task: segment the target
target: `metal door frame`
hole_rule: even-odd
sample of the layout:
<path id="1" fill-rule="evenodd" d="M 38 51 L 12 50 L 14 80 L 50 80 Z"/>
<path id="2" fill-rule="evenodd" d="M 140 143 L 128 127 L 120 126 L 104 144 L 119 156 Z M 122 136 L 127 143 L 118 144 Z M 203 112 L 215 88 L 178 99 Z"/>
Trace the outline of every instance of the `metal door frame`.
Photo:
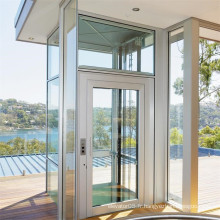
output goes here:
<path id="1" fill-rule="evenodd" d="M 79 140 L 82 138 L 86 138 L 86 155 L 79 155 L 80 161 L 79 184 L 80 182 L 79 195 L 79 215 L 80 219 L 88 217 L 117 211 L 141 206 L 145 205 L 149 205 L 153 203 L 153 194 L 154 186 L 153 188 L 154 170 L 154 79 L 121 75 L 116 75 L 109 73 L 95 73 L 79 71 L 79 92 L 80 96 L 79 103 L 79 116 L 80 120 L 79 127 Z M 93 104 L 92 95 L 92 91 L 94 87 L 124 89 L 139 90 L 139 132 L 139 147 L 139 156 L 138 198 L 137 200 L 125 201 L 116 205 L 123 204 L 123 207 L 117 207 L 112 204 L 95 207 L 92 207 L 92 156 L 91 148 L 92 126 L 92 111 L 87 109 L 91 109 Z"/>

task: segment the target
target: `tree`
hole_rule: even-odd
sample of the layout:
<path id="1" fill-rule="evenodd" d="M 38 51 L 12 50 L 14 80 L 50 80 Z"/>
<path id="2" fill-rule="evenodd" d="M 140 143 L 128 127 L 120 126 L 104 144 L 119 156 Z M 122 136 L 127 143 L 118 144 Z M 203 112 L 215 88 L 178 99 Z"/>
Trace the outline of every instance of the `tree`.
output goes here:
<path id="1" fill-rule="evenodd" d="M 213 129 L 208 126 L 204 127 L 199 133 L 199 144 L 201 147 L 217 149 L 220 149 L 220 127 L 217 127 L 217 126 Z"/>
<path id="2" fill-rule="evenodd" d="M 8 155 L 12 154 L 13 149 L 10 147 L 11 146 L 3 142 L 0 142 L 0 155 Z"/>
<path id="3" fill-rule="evenodd" d="M 220 43 L 210 41 L 204 39 L 200 39 L 200 43 L 199 45 L 200 49 L 199 60 L 199 102 L 203 101 L 207 98 L 215 98 L 215 105 L 211 106 L 211 105 L 207 106 L 200 104 L 200 119 L 199 127 L 203 129 L 201 129 L 199 133 L 199 144 L 201 147 L 214 148 L 220 148 L 220 136 L 219 127 L 212 129 L 215 125 L 219 125 L 219 108 L 217 107 L 220 103 L 220 84 L 213 84 L 213 76 L 215 73 L 218 74 L 220 73 Z M 179 95 L 183 95 L 183 78 L 177 78 L 173 85 L 174 91 L 175 89 L 175 94 Z M 207 124 L 213 127 L 206 126 Z M 202 128 L 204 126 L 207 127 Z M 212 107 L 215 106 L 215 108 Z"/>
<path id="4" fill-rule="evenodd" d="M 25 140 L 19 137 L 17 137 L 7 142 L 7 144 L 11 146 L 13 149 L 13 154 L 24 154 L 25 152 L 25 146 L 26 148 L 25 144 Z"/>
<path id="5" fill-rule="evenodd" d="M 214 73 L 220 74 L 220 58 L 219 60 L 220 52 L 220 43 L 216 42 L 212 42 L 204 39 L 200 39 L 200 45 L 199 66 L 199 79 L 200 77 L 199 84 L 199 103 L 203 100 L 208 97 L 214 96 L 216 101 L 216 104 L 219 105 L 220 103 L 220 85 L 217 86 L 212 84 L 212 78 Z M 183 93 L 183 78 L 177 78 L 175 82 L 174 83 L 173 87 L 175 90 L 175 94 L 180 95 L 184 94 Z"/>
<path id="6" fill-rule="evenodd" d="M 111 123 L 110 118 L 106 116 L 104 110 L 102 109 L 98 109 L 98 110 L 94 112 L 93 125 L 94 125 L 93 129 L 94 129 L 93 143 L 93 147 L 97 149 L 108 148 L 106 147 L 111 148 L 110 134 L 106 128 L 107 127 L 112 124 Z"/>
<path id="7" fill-rule="evenodd" d="M 4 142 L 0 142 L 0 155 L 16 155 L 21 154 L 21 155 L 25 154 L 44 153 L 46 152 L 46 143 L 42 141 L 36 140 L 38 139 L 26 140 L 19 137 L 17 137 L 15 138 L 10 140 L 6 143 Z M 56 149 L 49 144 L 48 149 L 49 152 L 56 152 Z"/>
<path id="8" fill-rule="evenodd" d="M 199 135 L 207 135 L 205 134 L 213 135 L 214 134 L 214 130 L 212 129 L 208 126 L 204 127 L 204 128 L 200 130 Z"/>
<path id="9" fill-rule="evenodd" d="M 123 147 L 136 147 L 136 139 L 135 139 L 131 137 L 127 137 L 125 140 L 125 146 Z"/>
<path id="10" fill-rule="evenodd" d="M 173 145 L 178 145 L 183 144 L 183 135 L 179 133 L 179 132 L 178 128 L 174 127 L 176 128 L 172 128 L 170 132 L 170 144 Z"/>
<path id="11" fill-rule="evenodd" d="M 127 137 L 135 139 L 136 137 L 137 118 L 137 107 L 133 105 L 133 101 L 129 101 L 130 106 L 125 108 L 126 114 L 125 112 L 126 116 L 125 122 L 126 124 L 126 129 L 128 129 L 128 132 Z"/>

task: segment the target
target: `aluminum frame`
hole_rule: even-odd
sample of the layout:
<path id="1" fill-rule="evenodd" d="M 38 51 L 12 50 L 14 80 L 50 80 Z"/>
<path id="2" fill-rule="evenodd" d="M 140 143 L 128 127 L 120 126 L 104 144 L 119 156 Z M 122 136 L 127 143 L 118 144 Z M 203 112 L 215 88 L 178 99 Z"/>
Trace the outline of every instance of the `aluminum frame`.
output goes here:
<path id="1" fill-rule="evenodd" d="M 156 75 L 156 33 L 157 30 L 162 30 L 162 29 L 145 25 L 132 22 L 130 22 L 123 20 L 105 16 L 83 11 L 78 11 L 78 16 L 87 17 L 93 20 L 98 20 L 102 21 L 106 24 L 110 23 L 110 25 L 112 25 L 111 23 L 115 23 L 116 25 L 117 26 L 127 28 L 129 28 L 133 30 L 140 29 L 140 31 L 146 32 L 149 31 L 154 32 L 154 43 L 153 58 L 154 62 L 153 67 L 153 74 L 150 74 L 146 72 L 142 72 L 134 71 L 113 69 L 109 68 L 85 66 L 78 66 L 79 71 L 80 70 L 85 69 L 100 71 L 105 71 L 110 72 L 108 71 L 115 72 L 122 72 L 120 73 L 126 72 L 130 74 L 144 75 L 148 76 L 153 77 Z M 79 35 L 78 38 L 79 40 Z"/>
<path id="2" fill-rule="evenodd" d="M 145 165 L 144 176 L 149 178 L 147 179 L 153 181 L 148 181 L 145 185 L 144 195 L 143 202 L 149 204 L 153 203 L 153 191 L 154 180 L 153 176 L 154 158 L 154 103 L 154 96 L 151 92 L 155 93 L 153 88 L 154 84 L 154 79 L 150 78 L 146 81 L 145 90 L 145 99 L 149 100 L 145 102 L 143 107 L 145 112 L 145 133 L 144 137 L 146 142 L 144 146 L 149 146 L 145 152 L 145 157 L 143 154 L 145 161 Z M 103 79 L 109 79 L 105 82 L 108 84 L 116 80 L 116 77 L 110 73 L 97 72 L 93 74 L 89 74 L 86 70 L 86 72 L 80 71 L 82 76 L 80 77 L 78 82 L 81 86 L 85 85 L 85 78 L 96 80 L 100 80 L 100 76 L 102 75 Z M 87 161 L 86 156 L 80 156 L 78 153 L 78 157 L 80 157 L 80 178 L 81 186 L 84 190 L 86 187 L 84 184 L 82 187 L 82 183 L 85 183 L 85 176 L 87 176 L 86 165 L 87 167 Z M 83 198 L 87 198 L 87 192 L 81 189 L 81 193 L 78 199 L 80 202 L 79 208 L 82 207 L 82 211 L 80 211 L 79 218 L 87 218 L 84 207 L 86 202 Z M 87 135 L 86 129 L 86 125 L 79 124 L 78 126 L 80 138 L 86 138 L 87 138 L 87 145 L 88 147 L 90 144 Z M 80 117 L 81 121 L 86 121 L 89 119 L 85 119 L 85 115 L 89 117 L 85 111 L 86 108 L 82 108 L 80 112 Z M 135 76 L 130 75 L 128 78 L 126 75 L 126 80 L 128 81 L 128 85 L 134 82 Z M 83 106 L 88 104 L 85 99 L 86 98 L 81 98 L 77 106 Z M 87 97 L 87 90 L 83 87 L 84 89 L 81 88 L 81 92 L 83 93 L 81 97 Z M 124 82 L 123 75 L 116 76 L 119 79 L 118 85 Z M 135 79 L 136 83 L 143 83 L 140 77 Z M 144 185 L 144 178 L 140 179 L 140 184 Z M 151 96 L 149 98 L 146 91 L 150 92 Z M 147 103 L 150 103 L 150 109 Z M 88 155 L 89 150 L 87 150 Z M 78 187 L 78 192 L 80 189 Z M 126 204 L 129 202 L 125 202 Z M 151 82 L 150 84 L 149 79 Z"/>
<path id="3" fill-rule="evenodd" d="M 166 29 L 167 33 L 170 31 L 177 29 L 184 26 L 184 53 L 188 54 L 184 58 L 184 77 L 186 78 L 184 81 L 184 104 L 183 115 L 184 127 L 183 134 L 184 138 L 183 147 L 183 180 L 182 184 L 183 186 L 182 199 L 183 211 L 192 212 L 198 212 L 198 112 L 199 114 L 198 105 L 198 83 L 199 71 L 198 67 L 199 55 L 199 27 L 204 27 L 213 30 L 220 31 L 220 25 L 195 18 L 190 18 L 181 22 Z M 166 162 L 168 167 L 169 154 L 167 154 Z M 172 203 L 171 204 L 180 208 L 178 204 Z M 167 148 L 169 153 L 169 144 L 167 140 Z M 168 121 L 167 125 L 169 125 L 169 109 L 168 112 Z M 169 137 L 169 129 L 167 129 L 167 137 Z M 167 188 L 167 194 L 168 192 L 168 186 Z M 168 175 L 167 180 L 168 182 Z M 169 201 L 166 202 L 170 203 Z"/>
<path id="4" fill-rule="evenodd" d="M 123 73 L 116 70 L 114 74 L 130 75 L 131 76 L 153 78 L 155 79 L 155 119 L 155 129 L 161 124 L 165 125 L 157 134 L 155 131 L 155 166 L 154 170 L 155 174 L 154 179 L 155 183 L 154 196 L 154 202 L 166 201 L 168 192 L 167 185 L 167 167 L 168 163 L 167 152 L 167 145 L 168 139 L 167 135 L 168 129 L 167 127 L 168 123 L 168 102 L 167 101 L 169 96 L 168 91 L 168 39 L 168 31 L 182 27 L 184 24 L 192 19 L 197 20 L 199 24 L 199 26 L 219 31 L 220 29 L 220 25 L 193 18 L 190 18 L 183 21 L 168 28 L 164 29 L 157 28 L 150 26 L 135 23 L 114 18 L 95 14 L 83 11 L 79 11 L 79 14 L 87 16 L 91 16 L 96 18 L 103 19 L 128 25 L 133 26 L 141 27 L 146 29 L 155 30 L 154 66 L 155 70 L 154 72 L 154 76 L 147 75 L 142 74 L 138 75 L 133 72 L 129 73 Z M 64 57 L 63 50 L 63 10 L 71 0 L 65 0 L 60 5 L 60 67 L 60 74 L 63 70 L 63 61 Z M 62 198 L 63 188 L 62 189 L 63 170 L 59 167 L 59 198 Z M 62 123 L 63 111 L 62 107 L 63 105 L 63 87 L 60 87 L 60 124 Z M 101 69 L 98 70 L 94 68 L 92 69 L 78 69 L 77 72 L 79 71 L 95 72 L 99 71 L 105 73 L 109 72 L 109 70 Z M 59 150 L 60 154 L 59 163 L 65 162 L 63 160 L 64 159 L 62 155 L 62 141 L 59 141 Z M 63 206 L 62 199 L 59 199 L 59 219 L 62 215 L 62 211 Z M 76 172 L 76 189 L 80 188 L 79 187 L 79 179 L 78 172 Z M 60 134 L 60 139 L 62 139 L 62 134 L 63 130 L 61 125 L 59 128 Z M 64 86 L 63 85 L 63 76 L 60 76 L 60 85 Z M 80 206 L 78 198 L 76 202 L 76 207 Z M 76 170 L 78 170 L 78 161 L 76 164 Z M 76 213 L 76 217 L 79 213 L 77 208 Z M 76 120 L 76 127 L 78 128 L 78 123 Z M 156 161 L 164 161 L 160 164 Z M 161 109 L 164 110 L 161 116 Z M 77 103 L 79 102 L 78 98 L 79 92 L 77 98 Z M 78 152 L 77 154 L 76 162 L 78 157 Z M 161 179 L 163 182 L 159 183 Z M 77 22 L 77 29 L 78 27 L 78 21 Z M 77 53 L 78 51 L 78 45 L 77 46 Z M 78 38 L 76 43 L 78 44 Z"/>
<path id="5" fill-rule="evenodd" d="M 75 1 L 76 5 L 76 28 L 78 31 L 78 1 L 76 0 L 65 0 L 60 3 L 60 18 L 59 16 L 60 31 L 59 36 L 60 34 L 60 111 L 59 118 L 60 122 L 59 131 L 59 149 L 60 147 L 59 162 L 60 166 L 59 167 L 59 201 L 58 206 L 59 210 L 58 215 L 58 219 L 66 219 L 66 208 L 65 197 L 66 187 L 65 180 L 66 182 L 65 174 L 66 170 L 65 163 L 66 165 L 65 149 L 62 147 L 64 146 L 63 142 L 64 123 L 64 85 L 64 67 L 66 59 L 64 52 L 65 47 L 64 46 L 65 42 L 64 41 L 64 34 L 65 20 L 64 18 L 65 14 L 65 10 L 68 6 L 70 3 Z M 77 200 L 75 199 L 75 205 L 74 210 L 75 216 L 74 214 L 74 219 L 77 219 L 78 214 L 77 207 L 78 207 Z M 76 158 L 76 165 L 75 169 L 76 171 L 78 166 L 77 163 L 78 151 L 77 147 L 75 148 L 76 154 L 75 152 Z M 78 177 L 77 179 L 78 172 L 75 172 L 75 189 L 77 189 L 77 185 Z M 76 34 L 76 54 L 78 54 L 78 34 Z M 78 112 L 77 107 L 77 95 L 76 98 L 76 120 L 75 125 L 77 129 L 77 116 Z M 76 77 L 77 79 L 78 70 L 77 66 L 79 65 L 77 63 L 78 59 L 76 55 Z M 77 130 L 76 128 L 75 141 L 75 146 L 77 146 Z M 76 199 L 77 197 L 77 190 L 75 190 L 75 197 Z M 77 87 L 76 90 L 77 92 Z"/>
<path id="6" fill-rule="evenodd" d="M 57 27 L 48 35 L 47 40 L 47 66 L 46 83 L 46 192 L 48 192 L 48 160 L 54 164 L 54 165 L 58 167 L 58 164 L 56 163 L 48 157 L 48 86 L 50 82 L 54 80 L 59 79 L 59 74 L 50 78 L 48 76 L 48 65 L 49 67 L 48 62 L 49 62 L 48 59 L 49 55 L 48 48 L 48 44 L 49 38 L 60 28 L 58 27 Z"/>

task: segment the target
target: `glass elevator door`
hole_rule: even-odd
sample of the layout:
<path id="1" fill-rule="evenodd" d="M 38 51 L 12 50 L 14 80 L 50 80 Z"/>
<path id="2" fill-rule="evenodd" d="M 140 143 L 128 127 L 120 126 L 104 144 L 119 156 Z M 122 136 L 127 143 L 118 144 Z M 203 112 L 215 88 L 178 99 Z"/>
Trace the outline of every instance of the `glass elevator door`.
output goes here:
<path id="1" fill-rule="evenodd" d="M 135 90 L 103 88 L 93 88 L 93 110 L 92 143 L 92 205 L 93 207 L 130 200 L 138 199 L 138 143 L 139 101 L 138 103 L 139 91 Z"/>
<path id="2" fill-rule="evenodd" d="M 80 202 L 79 207 L 80 219 L 126 209 L 130 209 L 145 204 L 153 204 L 153 166 L 154 162 L 153 158 L 154 152 L 154 80 L 147 78 L 130 76 L 116 73 L 108 73 L 80 71 L 79 88 L 80 93 L 79 104 L 79 139 L 80 147 L 79 166 L 80 170 L 79 181 L 79 198 Z"/>

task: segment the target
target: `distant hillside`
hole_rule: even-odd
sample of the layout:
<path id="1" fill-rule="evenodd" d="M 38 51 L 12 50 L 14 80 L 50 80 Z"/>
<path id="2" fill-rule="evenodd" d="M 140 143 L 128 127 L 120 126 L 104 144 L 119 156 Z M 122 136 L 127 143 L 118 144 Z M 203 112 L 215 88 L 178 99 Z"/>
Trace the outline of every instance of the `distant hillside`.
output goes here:
<path id="1" fill-rule="evenodd" d="M 19 129 L 31 128 L 35 129 L 40 128 L 45 128 L 46 120 L 46 105 L 41 103 L 35 104 L 30 104 L 22 101 L 18 101 L 15 99 L 7 99 L 5 100 L 0 100 L 0 129 L 2 130 Z"/>
<path id="2" fill-rule="evenodd" d="M 18 101 L 15 99 L 8 99 L 4 100 L 0 99 L 0 130 L 21 129 L 30 128 L 34 129 L 45 128 L 46 120 L 46 105 L 41 103 L 34 104 L 30 104 L 22 101 Z M 212 128 L 216 126 L 220 126 L 220 112 L 219 107 L 212 103 L 204 105 L 200 105 L 200 121 L 199 128 L 201 129 L 207 126 L 207 125 Z M 177 127 L 182 128 L 182 123 L 183 107 L 180 103 L 179 105 L 170 105 L 170 127 L 172 128 Z M 50 110 L 49 121 L 49 127 L 57 127 L 58 123 L 58 110 Z M 111 117 L 111 108 L 102 108 L 106 117 Z M 94 116 L 96 115 L 100 108 L 94 108 L 93 111 Z M 179 121 L 179 114 L 181 119 Z"/>
<path id="3" fill-rule="evenodd" d="M 215 105 L 214 103 L 209 103 L 207 104 L 200 104 L 200 108 L 199 125 L 199 129 L 201 129 L 207 126 L 213 128 L 216 126 L 220 127 L 220 107 Z M 179 128 L 183 128 L 183 120 L 182 122 L 183 116 L 183 108 L 182 104 L 177 104 L 179 105 L 171 105 L 170 108 L 170 128 L 179 127 Z M 180 118 L 181 120 L 178 119 Z"/>

